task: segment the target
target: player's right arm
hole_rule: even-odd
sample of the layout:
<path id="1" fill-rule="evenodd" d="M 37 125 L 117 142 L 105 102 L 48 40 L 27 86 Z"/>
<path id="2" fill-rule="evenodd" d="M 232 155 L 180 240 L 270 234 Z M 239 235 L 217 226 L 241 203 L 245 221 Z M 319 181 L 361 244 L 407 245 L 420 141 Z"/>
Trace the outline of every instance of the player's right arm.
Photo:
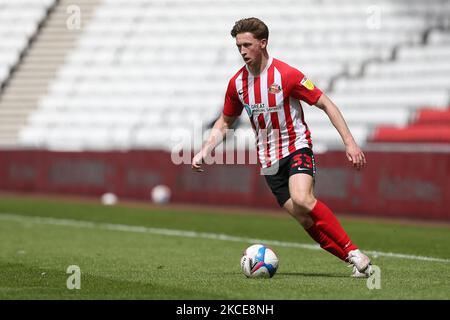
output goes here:
<path id="1" fill-rule="evenodd" d="M 230 129 L 233 124 L 237 118 L 237 116 L 227 116 L 222 113 L 220 117 L 216 121 L 209 135 L 208 139 L 204 142 L 201 150 L 193 157 L 192 162 L 192 169 L 198 172 L 202 172 L 203 170 L 201 167 L 204 159 L 214 150 L 216 146 L 222 142 L 225 136 L 228 129 Z"/>

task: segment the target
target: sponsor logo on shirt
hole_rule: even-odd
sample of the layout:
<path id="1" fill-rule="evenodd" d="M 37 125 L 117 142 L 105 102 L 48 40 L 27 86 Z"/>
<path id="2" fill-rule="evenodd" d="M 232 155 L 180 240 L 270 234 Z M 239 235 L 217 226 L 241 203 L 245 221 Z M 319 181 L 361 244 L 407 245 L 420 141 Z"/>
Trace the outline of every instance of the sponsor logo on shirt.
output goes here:
<path id="1" fill-rule="evenodd" d="M 249 117 L 252 117 L 252 111 L 249 105 L 248 104 L 244 104 L 244 107 Z"/>
<path id="2" fill-rule="evenodd" d="M 282 106 L 281 105 L 273 106 L 275 107 L 270 107 L 264 104 L 264 103 L 261 103 L 257 104 L 249 105 L 244 103 L 244 107 L 249 117 L 252 117 L 252 115 L 257 115 L 268 112 L 277 112 L 281 110 Z"/>
<path id="3" fill-rule="evenodd" d="M 314 89 L 314 85 L 308 78 L 304 77 L 301 81 L 300 83 L 309 90 L 313 90 Z"/>

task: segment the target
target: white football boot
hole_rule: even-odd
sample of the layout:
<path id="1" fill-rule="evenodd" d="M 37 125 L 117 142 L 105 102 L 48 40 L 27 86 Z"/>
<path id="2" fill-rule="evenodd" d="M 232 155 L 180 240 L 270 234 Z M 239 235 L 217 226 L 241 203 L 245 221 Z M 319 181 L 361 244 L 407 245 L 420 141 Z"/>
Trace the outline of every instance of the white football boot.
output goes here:
<path id="1" fill-rule="evenodd" d="M 349 265 L 349 267 L 353 267 L 353 269 L 351 277 L 356 278 L 366 278 L 370 277 L 370 276 L 373 272 L 372 266 L 369 263 L 369 265 L 363 273 L 359 272 L 355 265 Z"/>
<path id="2" fill-rule="evenodd" d="M 353 250 L 348 253 L 348 258 L 347 258 L 350 264 L 354 266 L 352 277 L 363 277 L 361 276 L 355 276 L 355 271 L 362 275 L 363 274 L 367 277 L 371 275 L 372 271 L 370 258 L 368 257 L 364 254 L 358 249 L 354 250 Z"/>

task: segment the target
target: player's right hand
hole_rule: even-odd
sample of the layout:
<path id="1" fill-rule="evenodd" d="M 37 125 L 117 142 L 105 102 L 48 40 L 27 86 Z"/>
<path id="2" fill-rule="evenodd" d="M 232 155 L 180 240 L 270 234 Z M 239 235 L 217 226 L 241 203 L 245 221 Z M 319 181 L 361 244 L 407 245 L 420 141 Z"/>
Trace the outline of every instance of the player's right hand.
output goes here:
<path id="1" fill-rule="evenodd" d="M 192 160 L 192 164 L 191 166 L 192 170 L 197 172 L 201 172 L 205 171 L 201 168 L 201 166 L 203 162 L 203 155 L 201 151 L 195 155 Z"/>

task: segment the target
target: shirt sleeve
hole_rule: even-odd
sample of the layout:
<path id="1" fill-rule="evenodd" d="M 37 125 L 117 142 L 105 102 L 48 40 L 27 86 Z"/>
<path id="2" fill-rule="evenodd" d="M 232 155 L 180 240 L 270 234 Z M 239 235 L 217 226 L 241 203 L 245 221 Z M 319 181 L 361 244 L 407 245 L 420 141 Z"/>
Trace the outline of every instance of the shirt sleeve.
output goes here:
<path id="1" fill-rule="evenodd" d="M 316 104 L 323 92 L 318 88 L 301 72 L 295 69 L 290 79 L 292 88 L 291 87 L 290 96 L 296 99 L 304 101 L 311 105 Z"/>
<path id="2" fill-rule="evenodd" d="M 235 84 L 233 80 L 230 80 L 225 97 L 223 112 L 224 115 L 229 116 L 238 116 L 242 113 L 243 107 L 243 106 L 237 94 Z"/>

